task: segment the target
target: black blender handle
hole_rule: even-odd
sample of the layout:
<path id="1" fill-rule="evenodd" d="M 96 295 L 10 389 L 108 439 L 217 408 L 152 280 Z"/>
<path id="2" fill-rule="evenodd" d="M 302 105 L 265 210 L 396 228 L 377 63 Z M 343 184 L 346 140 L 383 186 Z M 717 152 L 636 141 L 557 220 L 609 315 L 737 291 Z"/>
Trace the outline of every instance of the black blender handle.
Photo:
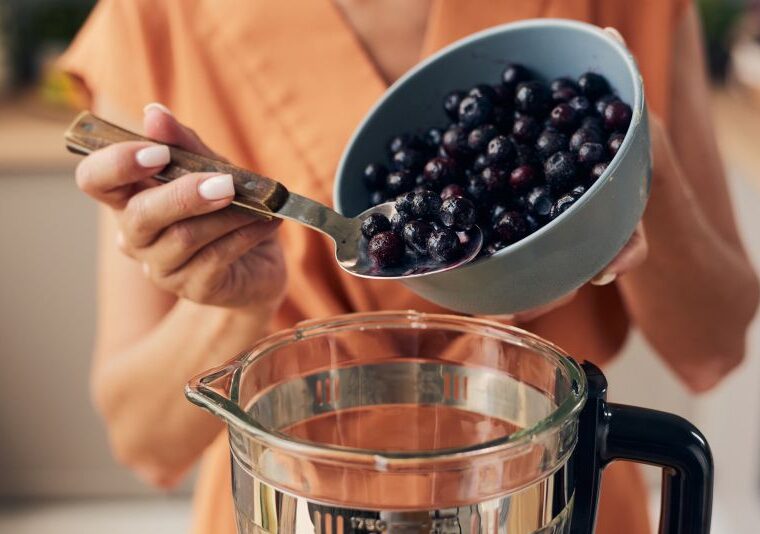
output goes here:
<path id="1" fill-rule="evenodd" d="M 627 460 L 663 467 L 661 510 L 659 534 L 710 534 L 713 481 L 713 460 L 708 443 L 699 430 L 689 422 L 678 416 L 654 410 L 605 402 L 607 383 L 601 371 L 586 361 L 583 365 L 589 384 L 588 400 L 579 420 L 579 440 L 572 460 L 575 471 L 576 495 L 571 534 L 589 534 L 594 532 L 601 474 L 605 466 L 616 460 Z"/>

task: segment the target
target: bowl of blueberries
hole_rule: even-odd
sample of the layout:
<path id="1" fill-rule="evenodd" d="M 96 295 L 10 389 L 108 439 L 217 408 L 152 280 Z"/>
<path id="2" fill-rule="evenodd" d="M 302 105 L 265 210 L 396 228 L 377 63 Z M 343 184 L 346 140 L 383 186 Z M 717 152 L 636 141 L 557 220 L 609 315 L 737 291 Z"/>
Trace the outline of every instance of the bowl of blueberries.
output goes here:
<path id="1" fill-rule="evenodd" d="M 363 228 L 371 258 L 388 265 L 410 251 L 422 260 L 452 261 L 463 251 L 466 231 L 477 225 L 484 236 L 481 251 L 474 260 L 456 269 L 402 280 L 410 289 L 429 301 L 458 312 L 474 314 L 510 314 L 548 304 L 588 282 L 610 262 L 628 241 L 643 213 L 649 193 L 651 176 L 650 140 L 642 81 L 631 52 L 606 32 L 591 24 L 559 19 L 535 19 L 499 26 L 465 37 L 419 64 L 392 85 L 356 129 L 341 159 L 334 188 L 334 208 L 351 217 L 377 204 L 394 200 L 396 211 L 389 219 L 367 221 Z"/>

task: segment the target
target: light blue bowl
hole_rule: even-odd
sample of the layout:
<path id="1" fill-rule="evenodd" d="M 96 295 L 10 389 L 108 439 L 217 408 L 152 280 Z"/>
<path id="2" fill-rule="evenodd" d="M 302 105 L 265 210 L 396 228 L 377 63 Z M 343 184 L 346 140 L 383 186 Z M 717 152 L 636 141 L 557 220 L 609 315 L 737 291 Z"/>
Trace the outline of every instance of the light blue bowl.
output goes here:
<path id="1" fill-rule="evenodd" d="M 472 35 L 453 44 L 416 66 L 390 87 L 357 128 L 341 159 L 334 187 L 334 203 L 337 211 L 353 217 L 368 207 L 368 193 L 361 179 L 362 168 L 370 161 L 384 161 L 387 139 L 398 133 L 448 124 L 441 105 L 444 94 L 454 89 L 466 89 L 478 83 L 496 83 L 504 66 L 511 62 L 523 63 L 548 81 L 559 76 L 576 77 L 589 70 L 603 74 L 623 101 L 633 106 L 633 119 L 621 148 L 603 176 L 566 212 L 530 236 L 486 258 L 458 269 L 403 281 L 411 290 L 428 300 L 455 311 L 473 314 L 511 314 L 548 303 L 585 284 L 609 263 L 629 239 L 642 215 L 650 190 L 651 164 L 648 122 L 641 78 L 633 58 L 627 49 L 598 27 L 584 23 L 558 19 L 535 19 L 495 27 Z"/>

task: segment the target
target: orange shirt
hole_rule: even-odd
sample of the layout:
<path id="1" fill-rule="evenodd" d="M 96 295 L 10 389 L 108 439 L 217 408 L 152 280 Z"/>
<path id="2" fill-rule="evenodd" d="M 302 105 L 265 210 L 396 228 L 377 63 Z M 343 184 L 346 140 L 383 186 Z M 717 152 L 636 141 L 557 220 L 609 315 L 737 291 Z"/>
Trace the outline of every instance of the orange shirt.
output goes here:
<path id="1" fill-rule="evenodd" d="M 387 86 L 333 0 L 276 1 L 194 0 L 102 0 L 63 59 L 64 67 L 83 81 L 94 101 L 102 100 L 123 115 L 106 118 L 133 126 L 139 123 L 142 107 L 153 100 L 167 104 L 180 120 L 195 129 L 212 148 L 235 163 L 281 180 L 287 188 L 330 205 L 334 172 L 344 146 L 356 125 Z M 671 41 L 686 0 L 433 0 L 423 48 L 424 56 L 465 35 L 496 24 L 533 17 L 564 17 L 619 28 L 636 57 L 643 75 L 649 107 L 667 123 L 671 81 Z M 318 234 L 294 224 L 284 224 L 280 230 L 289 271 L 288 295 L 272 327 L 285 328 L 300 320 L 358 311 L 400 309 L 442 311 L 395 282 L 366 282 L 345 274 L 335 265 L 331 243 Z M 527 328 L 583 358 L 603 364 L 616 354 L 628 332 L 628 321 L 615 286 L 584 287 L 575 301 L 528 324 Z M 205 453 L 197 488 L 194 533 L 231 534 L 235 532 L 230 494 L 229 451 L 223 435 Z M 644 486 L 632 465 L 618 464 L 606 471 L 600 516 L 599 534 L 647 534 Z"/>

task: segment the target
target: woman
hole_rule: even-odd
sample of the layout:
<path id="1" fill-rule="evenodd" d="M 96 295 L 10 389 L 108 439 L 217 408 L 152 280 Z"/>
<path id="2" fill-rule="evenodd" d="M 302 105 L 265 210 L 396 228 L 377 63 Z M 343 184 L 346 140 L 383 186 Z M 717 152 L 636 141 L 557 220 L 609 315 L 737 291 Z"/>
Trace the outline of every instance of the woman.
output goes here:
<path id="1" fill-rule="evenodd" d="M 642 230 L 595 282 L 561 303 L 514 318 L 517 323 L 598 364 L 607 363 L 621 347 L 630 324 L 636 324 L 674 372 L 694 391 L 708 390 L 743 359 L 745 331 L 758 303 L 758 285 L 738 236 L 711 128 L 697 17 L 687 1 L 640 2 L 591 0 L 497 1 L 312 0 L 298 3 L 166 0 L 102 0 L 64 59 L 65 67 L 84 83 L 95 111 L 116 122 L 139 128 L 140 115 L 148 137 L 207 154 L 220 153 L 235 163 L 281 179 L 288 188 L 329 204 L 335 165 L 351 131 L 388 84 L 424 56 L 462 36 L 498 23 L 540 16 L 568 17 L 619 28 L 640 63 L 653 116 L 654 187 Z M 160 187 L 150 178 L 168 162 L 167 148 L 157 143 L 121 143 L 86 157 L 77 169 L 77 185 L 101 203 L 99 324 L 92 378 L 93 399 L 106 422 L 115 456 L 152 484 L 169 489 L 203 455 L 196 495 L 195 533 L 234 533 L 227 447 L 220 422 L 185 402 L 182 387 L 190 376 L 218 364 L 272 330 L 287 327 L 302 319 L 366 310 L 415 308 L 424 311 L 441 311 L 392 282 L 368 283 L 343 274 L 333 261 L 331 245 L 318 235 L 295 225 L 252 220 L 248 215 L 225 211 L 233 193 L 229 176 L 192 174 Z M 619 463 L 605 474 L 599 533 L 644 534 L 648 531 L 643 485 L 633 465 Z"/>

